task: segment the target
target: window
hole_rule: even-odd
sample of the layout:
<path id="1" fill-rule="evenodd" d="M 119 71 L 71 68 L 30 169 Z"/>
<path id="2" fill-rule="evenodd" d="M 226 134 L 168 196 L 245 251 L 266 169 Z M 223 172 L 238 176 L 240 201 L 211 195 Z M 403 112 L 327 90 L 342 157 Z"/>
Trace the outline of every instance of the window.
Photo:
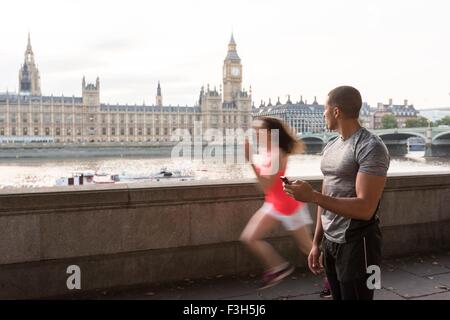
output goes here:
<path id="1" fill-rule="evenodd" d="M 147 129 L 147 135 L 151 135 L 151 129 L 149 126 Z"/>
<path id="2" fill-rule="evenodd" d="M 71 135 L 72 133 L 72 129 L 71 128 L 67 128 L 66 133 L 66 135 Z"/>
<path id="3" fill-rule="evenodd" d="M 102 135 L 106 135 L 107 133 L 107 128 L 102 128 Z"/>
<path id="4" fill-rule="evenodd" d="M 141 136 L 142 136 L 142 128 L 138 128 L 138 135 Z"/>
<path id="5" fill-rule="evenodd" d="M 134 128 L 129 128 L 129 135 L 133 135 L 133 131 L 134 133 L 133 129 Z"/>
<path id="6" fill-rule="evenodd" d="M 4 132 L 5 134 L 4 128 L 0 128 L 0 136 L 4 136 Z"/>
<path id="7" fill-rule="evenodd" d="M 56 129 L 56 136 L 60 136 L 60 132 L 61 134 L 60 129 L 59 127 L 57 128 Z"/>
<path id="8" fill-rule="evenodd" d="M 123 136 L 125 135 L 125 130 L 126 129 L 122 128 L 120 130 L 120 135 Z"/>
<path id="9" fill-rule="evenodd" d="M 11 135 L 14 136 L 16 135 L 16 129 L 14 126 L 12 129 Z"/>
<path id="10" fill-rule="evenodd" d="M 50 128 L 46 127 L 45 130 L 45 135 L 48 136 L 50 135 Z"/>
<path id="11" fill-rule="evenodd" d="M 45 114 L 44 115 L 44 123 L 49 124 L 51 123 L 51 114 L 47 113 Z"/>
<path id="12" fill-rule="evenodd" d="M 116 134 L 116 128 L 112 127 L 114 128 L 111 128 L 111 135 L 115 136 Z"/>
<path id="13" fill-rule="evenodd" d="M 34 135 L 37 136 L 39 135 L 39 128 L 35 127 L 34 130 Z"/>

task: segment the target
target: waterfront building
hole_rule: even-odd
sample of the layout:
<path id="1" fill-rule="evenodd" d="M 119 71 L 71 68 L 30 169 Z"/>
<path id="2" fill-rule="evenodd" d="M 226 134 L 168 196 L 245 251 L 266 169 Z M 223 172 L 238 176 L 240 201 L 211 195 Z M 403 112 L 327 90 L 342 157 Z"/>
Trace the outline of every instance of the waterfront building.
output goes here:
<path id="1" fill-rule="evenodd" d="M 318 103 L 316 97 L 314 98 L 314 102 L 310 104 L 301 97 L 299 101 L 295 102 L 291 102 L 290 95 L 285 103 L 281 103 L 279 97 L 274 106 L 270 98 L 267 105 L 263 100 L 258 108 L 254 108 L 252 114 L 255 119 L 262 116 L 268 116 L 280 118 L 286 122 L 290 127 L 294 129 L 296 134 L 320 133 L 326 131 L 326 126 L 323 118 L 324 106 Z"/>
<path id="2" fill-rule="evenodd" d="M 195 122 L 201 122 L 204 130 L 210 128 L 221 130 L 230 129 L 248 129 L 251 122 L 252 101 L 251 90 L 247 91 L 242 87 L 243 67 L 236 49 L 237 45 L 232 34 L 228 47 L 228 51 L 223 66 L 223 94 L 221 85 L 219 90 L 209 86 L 201 88 L 198 103 L 191 106 L 174 106 L 163 104 L 163 94 L 161 84 L 157 85 L 155 104 L 149 105 L 107 104 L 101 102 L 101 90 L 100 79 L 97 77 L 94 83 L 88 83 L 83 76 L 81 83 L 81 96 L 65 96 L 43 95 L 41 91 L 40 76 L 29 36 L 23 64 L 19 72 L 19 93 L 0 93 L 0 142 L 42 142 L 73 143 L 96 142 L 153 142 L 170 141 L 172 132 L 177 129 L 187 129 L 191 135 L 199 133 L 194 132 Z"/>
<path id="3" fill-rule="evenodd" d="M 408 100 L 404 100 L 404 105 L 397 105 L 393 104 L 393 100 L 389 98 L 389 104 L 378 103 L 376 111 L 372 114 L 371 118 L 372 122 L 371 125 L 371 129 L 383 129 L 382 118 L 386 115 L 394 115 L 397 121 L 398 128 L 405 128 L 407 119 L 413 119 L 417 118 L 419 113 L 412 104 L 408 104 Z"/>

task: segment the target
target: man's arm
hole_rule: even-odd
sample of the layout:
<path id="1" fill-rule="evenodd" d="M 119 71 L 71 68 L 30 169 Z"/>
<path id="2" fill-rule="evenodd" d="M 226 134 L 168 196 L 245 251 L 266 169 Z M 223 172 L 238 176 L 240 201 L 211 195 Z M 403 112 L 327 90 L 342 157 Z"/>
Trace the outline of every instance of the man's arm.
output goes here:
<path id="1" fill-rule="evenodd" d="M 313 246 L 315 246 L 319 247 L 322 240 L 323 234 L 323 227 L 321 221 L 321 217 L 323 213 L 324 209 L 319 205 L 317 207 L 317 215 L 315 231 L 314 233 Z M 324 190 L 324 187 L 322 184 L 322 194 Z"/>
<path id="2" fill-rule="evenodd" d="M 375 212 L 385 186 L 386 176 L 380 176 L 370 175 L 359 171 L 356 178 L 356 197 L 347 198 L 331 197 L 323 194 L 314 190 L 307 182 L 298 180 L 289 185 L 285 185 L 285 191 L 299 201 L 315 203 L 321 207 L 334 213 L 347 218 L 362 220 L 370 220 Z"/>
<path id="3" fill-rule="evenodd" d="M 323 212 L 323 208 L 319 206 L 317 208 L 317 215 L 316 226 L 314 234 L 314 237 L 311 250 L 308 256 L 308 265 L 310 269 L 314 274 L 318 274 L 321 272 L 322 268 L 320 260 L 320 255 L 321 253 L 320 246 L 323 235 L 323 229 L 321 221 L 321 216 Z M 322 193 L 323 191 L 323 185 L 322 187 Z"/>

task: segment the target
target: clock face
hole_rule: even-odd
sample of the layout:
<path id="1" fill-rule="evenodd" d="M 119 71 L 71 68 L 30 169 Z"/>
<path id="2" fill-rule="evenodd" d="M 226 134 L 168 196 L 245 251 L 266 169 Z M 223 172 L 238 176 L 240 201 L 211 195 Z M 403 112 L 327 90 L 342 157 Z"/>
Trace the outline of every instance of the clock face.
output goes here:
<path id="1" fill-rule="evenodd" d="M 240 71 L 238 67 L 233 67 L 231 70 L 232 77 L 233 76 L 238 76 L 240 75 Z"/>

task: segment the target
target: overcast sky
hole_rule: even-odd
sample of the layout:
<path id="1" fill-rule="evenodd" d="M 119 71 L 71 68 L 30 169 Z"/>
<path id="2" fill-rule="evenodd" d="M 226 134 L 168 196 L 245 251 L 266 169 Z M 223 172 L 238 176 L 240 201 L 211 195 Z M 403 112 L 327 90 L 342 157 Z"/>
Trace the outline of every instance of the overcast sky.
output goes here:
<path id="1" fill-rule="evenodd" d="M 301 95 L 311 103 L 316 95 L 321 104 L 330 89 L 339 85 L 348 84 L 359 88 L 365 101 L 374 106 L 379 102 L 387 102 L 390 97 L 400 105 L 406 98 L 418 108 L 450 106 L 450 2 L 446 0 L 317 0 L 313 1 L 261 0 L 236 0 L 208 1 L 162 0 L 158 1 L 42 0 L 37 1 L 9 0 L 1 4 L 0 33 L 0 91 L 17 90 L 19 69 L 26 45 L 27 33 L 31 31 L 32 45 L 41 74 L 42 94 L 80 95 L 83 74 L 92 83 L 98 75 L 101 81 L 101 101 L 112 103 L 154 103 L 157 83 L 161 81 L 165 105 L 193 105 L 198 98 L 200 87 L 207 84 L 218 87 L 222 81 L 222 67 L 232 29 L 244 68 L 243 83 L 245 89 L 252 85 L 255 104 L 259 105 L 260 99 L 276 101 L 279 95 L 283 103 L 289 93 L 295 102 Z"/>

